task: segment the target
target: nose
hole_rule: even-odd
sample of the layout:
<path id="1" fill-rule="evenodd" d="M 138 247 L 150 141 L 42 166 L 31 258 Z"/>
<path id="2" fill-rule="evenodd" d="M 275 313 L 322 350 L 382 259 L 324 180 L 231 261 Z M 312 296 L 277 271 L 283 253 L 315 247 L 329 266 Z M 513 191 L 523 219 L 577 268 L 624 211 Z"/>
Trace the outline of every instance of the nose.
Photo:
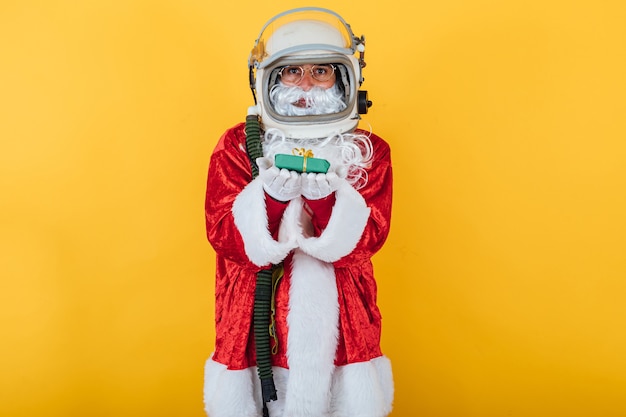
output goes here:
<path id="1" fill-rule="evenodd" d="M 304 75 L 301 81 L 298 86 L 304 91 L 308 91 L 316 85 L 310 71 L 309 72 L 308 70 L 304 72 Z"/>

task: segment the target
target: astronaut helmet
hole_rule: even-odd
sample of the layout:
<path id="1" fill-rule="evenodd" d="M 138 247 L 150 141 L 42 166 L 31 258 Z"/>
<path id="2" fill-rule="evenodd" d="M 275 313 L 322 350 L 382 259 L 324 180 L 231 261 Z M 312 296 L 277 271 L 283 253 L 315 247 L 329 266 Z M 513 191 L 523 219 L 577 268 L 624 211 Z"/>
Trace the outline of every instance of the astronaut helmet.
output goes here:
<path id="1" fill-rule="evenodd" d="M 363 81 L 362 70 L 364 66 L 365 38 L 355 36 L 343 18 L 331 10 L 313 7 L 288 10 L 270 19 L 263 27 L 250 54 L 249 61 L 250 86 L 255 97 L 256 109 L 265 130 L 278 128 L 288 137 L 303 139 L 321 138 L 352 131 L 357 127 L 361 114 L 366 113 L 371 102 L 367 100 L 367 91 L 358 91 Z M 293 103 L 279 104 L 278 96 L 281 87 L 299 86 L 302 80 L 314 78 L 318 84 L 329 84 L 333 87 L 318 89 L 317 93 L 325 95 L 317 100 L 326 104 L 321 111 L 301 105 L 301 109 L 291 108 Z"/>

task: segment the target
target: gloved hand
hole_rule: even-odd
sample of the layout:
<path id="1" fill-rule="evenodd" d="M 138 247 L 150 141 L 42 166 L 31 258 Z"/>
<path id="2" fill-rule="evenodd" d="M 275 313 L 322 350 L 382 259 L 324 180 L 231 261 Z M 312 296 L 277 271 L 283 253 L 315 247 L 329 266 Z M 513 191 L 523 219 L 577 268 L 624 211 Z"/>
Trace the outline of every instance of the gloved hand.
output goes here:
<path id="1" fill-rule="evenodd" d="M 337 190 L 346 174 L 346 170 L 342 169 L 335 172 L 330 172 L 325 174 L 321 173 L 302 173 L 302 183 L 301 190 L 302 196 L 310 200 L 316 200 L 325 198 Z"/>
<path id="2" fill-rule="evenodd" d="M 266 157 L 256 158 L 257 165 L 259 168 L 259 175 L 263 182 L 263 188 L 267 194 L 276 200 L 286 202 L 298 197 L 301 193 L 301 178 L 299 173 L 283 169 L 279 169 Z"/>

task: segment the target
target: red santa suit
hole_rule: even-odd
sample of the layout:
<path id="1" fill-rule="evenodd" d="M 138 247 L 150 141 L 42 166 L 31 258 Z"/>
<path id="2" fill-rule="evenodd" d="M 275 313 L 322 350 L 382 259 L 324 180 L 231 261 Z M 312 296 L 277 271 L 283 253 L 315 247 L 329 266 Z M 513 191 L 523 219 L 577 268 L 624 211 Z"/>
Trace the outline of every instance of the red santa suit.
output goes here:
<path id="1" fill-rule="evenodd" d="M 380 350 L 381 315 L 376 304 L 376 286 L 371 258 L 382 246 L 388 234 L 391 213 L 392 177 L 389 145 L 376 135 L 357 131 L 370 137 L 373 153 L 371 167 L 367 169 L 367 184 L 358 191 L 345 180 L 332 195 L 320 200 L 309 200 L 299 197 L 287 203 L 274 200 L 265 193 L 260 176 L 253 180 L 245 143 L 244 125 L 240 124 L 225 132 L 215 148 L 209 168 L 206 199 L 206 218 L 207 236 L 216 252 L 215 320 L 216 332 L 215 350 L 207 362 L 205 370 L 205 406 L 209 417 L 257 417 L 261 415 L 262 402 L 256 368 L 252 323 L 256 273 L 272 264 L 284 263 L 284 275 L 275 291 L 277 350 L 271 361 L 279 399 L 268 404 L 271 417 L 349 417 L 384 417 L 390 412 L 393 394 L 393 383 L 390 363 Z"/>

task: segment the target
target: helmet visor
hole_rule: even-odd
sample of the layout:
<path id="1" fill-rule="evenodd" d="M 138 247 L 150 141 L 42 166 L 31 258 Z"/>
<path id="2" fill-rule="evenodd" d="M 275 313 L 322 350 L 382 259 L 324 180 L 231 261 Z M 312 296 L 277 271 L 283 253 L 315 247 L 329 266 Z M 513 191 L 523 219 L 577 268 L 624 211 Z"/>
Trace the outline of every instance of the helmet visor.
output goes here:
<path id="1" fill-rule="evenodd" d="M 305 62 L 292 59 L 277 61 L 275 66 L 268 70 L 264 88 L 264 103 L 269 115 L 276 120 L 292 123 L 303 122 L 326 122 L 347 116 L 350 112 L 352 104 L 354 78 L 349 63 L 339 56 L 333 56 L 334 61 L 325 61 Z"/>

